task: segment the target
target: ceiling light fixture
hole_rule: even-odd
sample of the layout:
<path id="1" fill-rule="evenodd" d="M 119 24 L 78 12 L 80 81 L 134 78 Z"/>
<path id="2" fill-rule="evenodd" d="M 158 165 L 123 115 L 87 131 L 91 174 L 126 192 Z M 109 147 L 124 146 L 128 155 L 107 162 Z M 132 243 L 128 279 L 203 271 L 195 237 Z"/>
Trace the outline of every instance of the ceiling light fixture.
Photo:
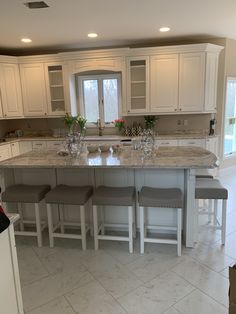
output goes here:
<path id="1" fill-rule="evenodd" d="M 166 32 L 170 31 L 170 28 L 168 27 L 162 27 L 158 30 L 161 32 Z"/>
<path id="2" fill-rule="evenodd" d="M 30 43 L 33 41 L 29 38 L 23 38 L 20 40 L 24 43 Z"/>
<path id="3" fill-rule="evenodd" d="M 90 38 L 96 38 L 98 35 L 95 33 L 89 33 L 88 36 Z"/>

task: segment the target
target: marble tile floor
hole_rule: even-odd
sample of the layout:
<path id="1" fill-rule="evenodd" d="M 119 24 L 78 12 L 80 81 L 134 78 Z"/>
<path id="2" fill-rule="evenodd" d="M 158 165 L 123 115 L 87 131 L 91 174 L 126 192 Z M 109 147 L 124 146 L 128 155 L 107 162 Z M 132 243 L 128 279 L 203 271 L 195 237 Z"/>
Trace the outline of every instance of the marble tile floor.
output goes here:
<path id="1" fill-rule="evenodd" d="M 32 238 L 16 237 L 17 248 L 25 314 L 72 314 L 76 313 L 89 314 L 101 313 L 106 314 L 162 314 L 228 314 L 228 266 L 236 263 L 236 209 L 234 205 L 236 201 L 236 167 L 230 172 L 221 172 L 220 177 L 222 182 L 229 190 L 229 203 L 227 215 L 228 228 L 225 248 L 220 245 L 220 232 L 205 228 L 204 221 L 199 231 L 199 241 L 194 249 L 183 248 L 182 257 L 176 257 L 176 247 L 169 245 L 146 244 L 144 256 L 139 254 L 139 247 L 138 238 L 136 239 L 134 254 L 128 254 L 128 244 L 106 241 L 101 242 L 100 251 L 94 252 L 92 238 L 88 239 L 88 251 L 82 252 L 80 241 L 63 239 L 57 239 L 55 248 L 51 249 L 48 246 L 47 234 L 45 233 L 45 246 L 41 248 L 36 247 L 36 241 Z"/>

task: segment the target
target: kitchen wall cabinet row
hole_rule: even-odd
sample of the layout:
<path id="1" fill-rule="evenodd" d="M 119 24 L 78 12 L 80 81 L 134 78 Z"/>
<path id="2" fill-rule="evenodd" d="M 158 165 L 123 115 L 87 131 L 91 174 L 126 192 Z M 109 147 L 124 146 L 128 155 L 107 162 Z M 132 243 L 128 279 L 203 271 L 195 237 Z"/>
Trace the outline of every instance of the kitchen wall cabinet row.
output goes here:
<path id="1" fill-rule="evenodd" d="M 143 114 L 148 113 L 152 114 L 181 113 L 191 113 L 212 112 L 216 112 L 216 98 L 218 65 L 218 53 L 206 52 L 192 52 L 188 53 L 177 53 L 163 54 L 141 57 L 130 58 L 127 60 L 128 78 L 127 90 L 128 114 Z"/>
<path id="2" fill-rule="evenodd" d="M 213 112 L 216 110 L 216 96 L 218 65 L 218 57 L 222 47 L 210 44 L 197 44 L 195 45 L 188 45 L 164 47 L 111 49 L 68 53 L 60 53 L 53 55 L 20 57 L 0 56 L 0 117 L 9 118 L 55 116 L 63 116 L 67 111 L 75 113 L 79 112 L 78 103 L 79 98 L 76 77 L 81 74 L 112 72 L 120 72 L 122 79 L 122 115 L 154 114 L 167 114 Z"/>

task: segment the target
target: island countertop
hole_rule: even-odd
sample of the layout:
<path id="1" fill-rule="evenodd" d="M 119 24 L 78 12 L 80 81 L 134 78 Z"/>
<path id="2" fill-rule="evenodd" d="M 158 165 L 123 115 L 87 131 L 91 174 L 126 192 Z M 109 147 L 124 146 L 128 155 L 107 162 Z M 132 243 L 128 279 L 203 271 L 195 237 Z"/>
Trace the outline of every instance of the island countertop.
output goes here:
<path id="1" fill-rule="evenodd" d="M 4 161 L 0 163 L 0 168 L 97 168 L 95 167 L 104 168 L 176 168 L 180 169 L 201 168 L 215 168 L 217 159 L 216 156 L 211 152 L 199 147 L 171 146 L 173 147 L 160 147 L 154 151 L 151 157 L 145 157 L 141 151 L 134 150 L 130 147 L 126 147 L 117 153 L 110 152 L 102 153 L 82 153 L 75 158 L 68 156 L 59 156 L 57 150 L 42 150 L 32 151 L 27 153 Z"/>

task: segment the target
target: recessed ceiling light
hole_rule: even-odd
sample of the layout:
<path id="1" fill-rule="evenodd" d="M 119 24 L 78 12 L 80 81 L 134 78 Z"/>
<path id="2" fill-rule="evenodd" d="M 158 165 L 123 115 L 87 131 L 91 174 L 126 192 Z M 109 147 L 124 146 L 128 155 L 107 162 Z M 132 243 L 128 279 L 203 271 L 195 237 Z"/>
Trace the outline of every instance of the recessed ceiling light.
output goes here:
<path id="1" fill-rule="evenodd" d="M 161 32 L 166 32 L 170 31 L 170 28 L 168 27 L 162 27 L 158 30 Z"/>
<path id="2" fill-rule="evenodd" d="M 30 43 L 33 41 L 29 38 L 22 38 L 21 41 L 25 43 Z"/>
<path id="3" fill-rule="evenodd" d="M 96 38 L 98 35 L 95 33 L 89 33 L 88 36 L 90 38 Z"/>

